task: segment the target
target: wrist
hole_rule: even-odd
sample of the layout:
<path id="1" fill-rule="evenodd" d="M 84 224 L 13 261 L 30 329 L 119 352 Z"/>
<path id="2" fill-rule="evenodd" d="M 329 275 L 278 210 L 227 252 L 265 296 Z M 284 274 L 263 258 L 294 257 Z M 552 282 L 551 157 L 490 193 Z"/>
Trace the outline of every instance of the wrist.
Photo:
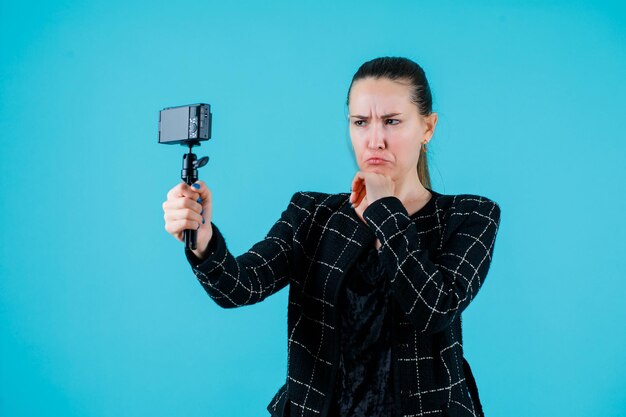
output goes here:
<path id="1" fill-rule="evenodd" d="M 209 255 L 214 249 L 214 245 L 212 245 L 213 241 L 214 234 L 212 230 L 209 236 L 205 243 L 200 242 L 202 241 L 196 241 L 197 245 L 196 249 L 190 251 L 198 258 L 203 261 L 207 259 Z"/>

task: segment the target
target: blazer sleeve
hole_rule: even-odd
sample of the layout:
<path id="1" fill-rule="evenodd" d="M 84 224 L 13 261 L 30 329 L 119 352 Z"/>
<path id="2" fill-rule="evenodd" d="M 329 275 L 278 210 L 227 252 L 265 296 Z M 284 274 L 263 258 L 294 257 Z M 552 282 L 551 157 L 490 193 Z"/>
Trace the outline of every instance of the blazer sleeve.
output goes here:
<path id="1" fill-rule="evenodd" d="M 379 250 L 379 257 L 390 277 L 392 294 L 410 321 L 422 333 L 434 333 L 444 329 L 461 314 L 475 296 L 482 285 L 489 269 L 500 219 L 500 207 L 496 202 L 479 196 L 461 198 L 451 215 L 445 228 L 444 242 L 440 251 L 433 257 L 428 250 L 420 248 L 420 238 L 416 225 L 399 199 L 394 196 L 388 196 L 375 201 L 367 207 L 362 215 L 382 244 Z"/>
<path id="2" fill-rule="evenodd" d="M 293 231 L 296 223 L 299 210 L 298 202 L 301 196 L 301 192 L 296 192 L 292 197 L 287 208 L 283 212 L 262 241 L 255 244 L 245 253 L 236 257 L 228 250 L 224 237 L 215 224 L 211 223 L 213 230 L 213 235 L 207 248 L 208 256 L 205 260 L 200 260 L 192 251 L 185 247 L 185 255 L 200 283 L 211 298 L 220 306 L 224 308 L 231 308 L 254 304 L 279 291 L 288 284 L 292 266 L 292 259 Z"/>

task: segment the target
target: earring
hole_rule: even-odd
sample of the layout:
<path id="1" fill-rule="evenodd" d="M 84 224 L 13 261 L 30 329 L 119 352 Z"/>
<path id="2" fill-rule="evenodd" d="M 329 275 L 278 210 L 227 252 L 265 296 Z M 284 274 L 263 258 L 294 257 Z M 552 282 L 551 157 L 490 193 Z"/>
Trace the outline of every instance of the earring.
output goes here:
<path id="1" fill-rule="evenodd" d="M 427 152 L 427 142 L 423 142 L 422 149 L 423 147 L 423 152 Z"/>

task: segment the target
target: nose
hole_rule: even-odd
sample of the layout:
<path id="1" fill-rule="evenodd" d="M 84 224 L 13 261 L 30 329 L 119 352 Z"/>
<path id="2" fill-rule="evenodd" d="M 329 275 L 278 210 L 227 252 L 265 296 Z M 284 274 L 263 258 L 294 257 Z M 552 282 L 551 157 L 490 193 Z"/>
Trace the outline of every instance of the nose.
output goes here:
<path id="1" fill-rule="evenodd" d="M 369 133 L 370 133 L 369 137 L 368 146 L 373 149 L 385 149 L 385 137 L 384 130 L 382 125 L 378 123 L 374 123 Z"/>

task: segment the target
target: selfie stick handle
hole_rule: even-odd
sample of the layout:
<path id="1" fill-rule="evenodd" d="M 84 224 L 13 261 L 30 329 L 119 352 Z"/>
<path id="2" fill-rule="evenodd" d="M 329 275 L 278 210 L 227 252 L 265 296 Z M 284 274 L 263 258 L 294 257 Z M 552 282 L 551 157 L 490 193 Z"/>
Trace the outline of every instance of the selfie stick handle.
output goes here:
<path id="1" fill-rule="evenodd" d="M 195 144 L 189 144 L 189 152 L 183 155 L 183 167 L 181 173 L 181 178 L 187 185 L 191 185 L 198 180 L 198 168 L 203 167 L 208 162 L 209 158 L 208 156 L 203 157 L 198 160 L 196 156 L 192 151 L 192 146 Z M 185 246 L 191 250 L 196 250 L 197 234 L 197 230 L 193 229 L 187 229 L 183 230 Z M 199 143 L 197 143 L 198 147 Z"/>
<path id="2" fill-rule="evenodd" d="M 196 155 L 192 151 L 192 147 L 190 144 L 188 153 L 183 155 L 183 165 L 181 173 L 181 178 L 186 184 L 191 185 L 198 180 L 197 159 Z M 196 248 L 197 230 L 191 229 L 186 229 L 184 232 L 184 238 L 185 246 L 191 250 L 195 250 Z"/>

